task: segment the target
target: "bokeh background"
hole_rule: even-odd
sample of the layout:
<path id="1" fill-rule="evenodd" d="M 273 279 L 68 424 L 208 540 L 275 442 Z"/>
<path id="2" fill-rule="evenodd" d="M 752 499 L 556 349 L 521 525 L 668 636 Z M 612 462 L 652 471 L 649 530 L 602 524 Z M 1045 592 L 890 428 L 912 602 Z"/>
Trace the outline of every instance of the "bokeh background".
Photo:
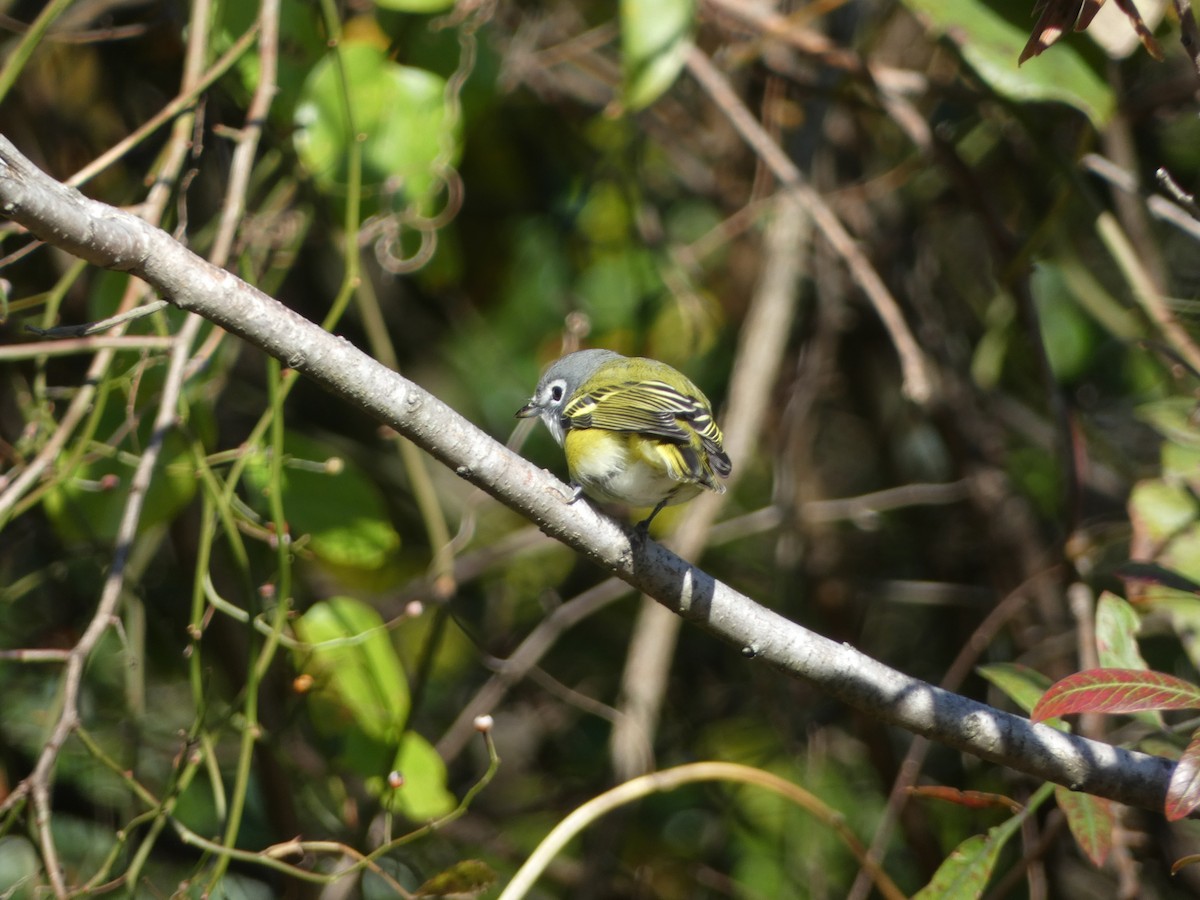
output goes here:
<path id="1" fill-rule="evenodd" d="M 1015 711 L 1023 706 L 1010 678 L 1041 686 L 1095 662 L 1097 598 L 1127 619 L 1151 668 L 1195 679 L 1197 610 L 1186 578 L 1200 578 L 1194 320 L 1200 227 L 1187 202 L 1200 174 L 1197 69 L 1181 45 L 1176 6 L 1138 2 L 1164 56 L 1154 60 L 1117 8 L 1017 68 L 1034 23 L 1027 0 L 815 0 L 759 9 L 728 0 L 640 2 L 173 2 L 0 3 L 0 131 L 54 177 L 66 180 L 133 135 L 79 183 L 86 194 L 135 211 L 421 384 L 494 436 L 562 476 L 562 455 L 542 428 L 514 434 L 514 415 L 550 359 L 583 345 L 657 357 L 689 374 L 728 423 L 731 384 L 747 378 L 763 411 L 737 435 L 736 479 L 694 557 L 713 574 L 789 618 L 913 675 Z M 186 318 L 169 308 L 101 332 L 126 337 L 116 350 L 86 336 L 28 331 L 92 322 L 152 299 L 142 283 L 88 266 L 7 226 L 3 232 L 5 298 L 0 357 L 0 891 L 46 896 L 45 845 L 54 842 L 71 890 L 226 896 L 394 896 L 450 872 L 463 896 L 493 896 L 554 823 L 631 772 L 613 748 L 629 646 L 644 619 L 640 600 L 373 421 L 207 325 L 197 329 L 182 395 L 163 394 L 168 347 Z M 806 787 L 827 805 L 817 816 L 759 788 L 712 782 L 662 793 L 596 822 L 545 874 L 534 897 L 867 897 L 872 890 L 830 816 L 841 815 L 906 895 L 921 889 L 962 842 L 1011 820 L 1011 808 L 891 794 L 898 781 L 1030 799 L 1036 782 L 935 746 L 902 767 L 913 741 L 687 627 L 658 649 L 670 675 L 640 761 L 653 769 L 709 759 L 744 763 Z M 1196 847 L 1194 828 L 1143 811 L 1113 812 L 1102 866 L 1070 834 L 1061 811 L 1043 798 L 970 884 L 996 897 L 1189 896 L 1195 877 L 1169 866 Z M 115 622 L 85 653 L 77 729 L 54 759 L 49 822 L 15 789 L 32 770 L 60 713 L 65 658 L 95 616 L 131 481 L 164 395 L 177 407 L 131 546 Z M 1090 735 L 1178 755 L 1189 731 L 1118 716 L 1079 724 Z M 315 884 L 266 861 L 265 848 L 296 838 L 329 842 L 282 858 L 325 879 Z M 861 285 L 871 269 L 895 302 L 907 348 Z M 859 253 L 849 261 L 814 204 L 839 221 Z M 497 765 L 471 719 L 491 712 Z M 769 306 L 778 318 L 767 339 L 746 324 Z M 333 875 L 385 844 L 373 871 Z M 662 538 L 689 518 L 687 505 L 661 516 Z M 1130 558 L 1158 566 L 1130 581 Z"/>

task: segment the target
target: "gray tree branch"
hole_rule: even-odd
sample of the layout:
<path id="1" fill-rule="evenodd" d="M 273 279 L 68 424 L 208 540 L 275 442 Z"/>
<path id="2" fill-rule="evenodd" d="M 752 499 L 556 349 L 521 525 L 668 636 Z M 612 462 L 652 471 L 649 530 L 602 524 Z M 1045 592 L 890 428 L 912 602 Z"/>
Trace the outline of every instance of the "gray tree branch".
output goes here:
<path id="1" fill-rule="evenodd" d="M 650 540 L 637 537 L 586 503 L 566 503 L 572 492 L 552 476 L 507 449 L 430 394 L 228 272 L 195 255 L 163 231 L 117 209 L 89 199 L 40 172 L 0 134 L 0 212 L 43 240 L 97 265 L 131 273 L 145 280 L 172 303 L 206 318 L 291 366 L 338 396 L 390 426 L 456 472 L 561 541 L 701 628 L 741 649 L 749 664 L 760 662 L 807 681 L 866 714 L 969 754 L 1054 782 L 1134 806 L 1161 811 L 1172 766 L 1170 761 L 1066 734 L 941 689 L 891 669 L 850 647 L 814 634 L 758 604 Z"/>

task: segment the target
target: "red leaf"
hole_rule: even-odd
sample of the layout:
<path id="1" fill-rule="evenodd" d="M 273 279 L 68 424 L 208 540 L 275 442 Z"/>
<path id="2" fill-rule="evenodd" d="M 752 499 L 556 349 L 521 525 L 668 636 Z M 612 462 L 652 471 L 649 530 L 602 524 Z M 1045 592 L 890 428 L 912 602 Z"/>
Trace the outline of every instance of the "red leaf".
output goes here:
<path id="1" fill-rule="evenodd" d="M 1172 710 L 1200 708 L 1200 688 L 1182 679 L 1162 673 L 1132 669 L 1092 669 L 1069 676 L 1052 685 L 1034 707 L 1030 717 L 1036 722 L 1055 717 L 1084 712 L 1109 713 L 1126 713 L 1162 709 Z"/>
<path id="2" fill-rule="evenodd" d="M 1066 816 L 1071 832 L 1080 848 L 1098 868 L 1103 866 L 1112 847 L 1112 835 L 1116 822 L 1116 818 L 1111 801 L 1092 795 L 1073 791 L 1059 785 L 1055 790 L 1057 803 Z"/>
<path id="3" fill-rule="evenodd" d="M 1169 783 L 1165 809 L 1167 820 L 1176 821 L 1185 818 L 1200 806 L 1200 729 L 1193 733 L 1190 741 L 1173 772 Z"/>
<path id="4" fill-rule="evenodd" d="M 1024 809 L 1020 803 L 1004 795 L 978 791 L 965 791 L 945 786 L 926 785 L 909 788 L 909 795 L 923 796 L 954 803 L 972 809 L 981 809 L 993 807 L 1002 807 L 1016 813 Z"/>

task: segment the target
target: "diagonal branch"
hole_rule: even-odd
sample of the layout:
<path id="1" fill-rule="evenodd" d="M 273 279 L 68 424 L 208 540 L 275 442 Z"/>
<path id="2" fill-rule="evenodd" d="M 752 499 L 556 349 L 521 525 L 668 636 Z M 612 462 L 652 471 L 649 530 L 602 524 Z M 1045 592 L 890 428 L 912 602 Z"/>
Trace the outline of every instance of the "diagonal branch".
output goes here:
<path id="1" fill-rule="evenodd" d="M 44 240 L 100 265 L 139 275 L 179 307 L 203 316 L 296 369 L 337 396 L 391 426 L 461 476 L 536 523 L 546 532 L 710 633 L 740 648 L 744 656 L 805 680 L 868 715 L 971 754 L 1053 782 L 1143 808 L 1162 810 L 1172 762 L 1062 733 L 906 676 L 851 648 L 812 633 L 731 589 L 649 539 L 636 536 L 584 503 L 563 503 L 569 491 L 550 475 L 505 448 L 435 397 L 226 271 L 196 256 L 161 230 L 49 179 L 0 135 L 0 211 Z"/>

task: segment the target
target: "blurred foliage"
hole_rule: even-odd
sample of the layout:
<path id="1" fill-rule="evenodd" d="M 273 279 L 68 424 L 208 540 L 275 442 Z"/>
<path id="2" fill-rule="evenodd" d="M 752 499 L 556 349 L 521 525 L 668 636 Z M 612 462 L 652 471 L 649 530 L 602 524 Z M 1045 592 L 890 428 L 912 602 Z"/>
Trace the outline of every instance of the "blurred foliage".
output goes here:
<path id="1" fill-rule="evenodd" d="M 1018 68 L 1030 25 L 1028 0 L 795 3 L 763 15 L 729 0 L 537 4 L 281 0 L 276 46 L 260 34 L 196 100 L 88 178 L 87 194 L 143 213 L 205 255 L 235 226 L 226 266 L 298 311 L 398 367 L 502 441 L 546 362 L 580 344 L 655 356 L 681 368 L 722 408 L 735 369 L 764 362 L 738 341 L 766 262 L 763 236 L 779 185 L 687 66 L 701 52 L 845 224 L 897 300 L 940 385 L 932 404 L 910 402 L 890 335 L 825 239 L 796 247 L 806 275 L 761 434 L 754 434 L 702 563 L 710 572 L 788 617 L 916 676 L 941 683 L 959 657 L 982 668 L 949 687 L 1010 708 L 1029 709 L 1050 682 L 1076 670 L 1098 627 L 1105 652 L 1192 680 L 1200 663 L 1200 520 L 1193 308 L 1200 276 L 1196 221 L 1154 183 L 1160 166 L 1188 193 L 1200 183 L 1196 77 L 1170 13 L 1156 28 L 1166 61 L 1074 33 Z M 372 896 L 494 893 L 559 820 L 613 784 L 610 735 L 637 599 L 604 588 L 602 574 L 367 419 L 208 326 L 200 329 L 127 556 L 116 620 L 81 660 L 77 729 L 57 753 L 49 822 L 15 791 L 43 754 L 63 702 L 66 652 L 83 640 L 112 564 L 122 513 L 168 386 L 166 338 L 186 322 L 171 308 L 103 333 L 126 337 L 115 350 L 78 336 L 37 337 L 24 328 L 84 324 L 149 299 L 138 281 L 87 267 L 6 227 L 0 368 L 0 894 L 46 896 L 45 844 L 52 839 L 71 889 L 136 895 L 317 896 L 295 868 Z M 256 26 L 260 3 L 6 4 L 0 130 L 46 171 L 64 180 L 145 124 Z M 1198 850 L 1195 826 L 1132 810 L 1118 816 L 1059 793 L 1074 831 L 1117 829 L 1114 844 L 1069 837 L 1049 792 L 1025 778 L 935 746 L 919 765 L 921 782 L 1027 801 L 1024 813 L 911 798 L 878 845 L 883 868 L 905 893 L 966 894 L 1034 872 L 1052 896 L 1173 896 L 1198 889 L 1189 868 L 1172 878 L 1170 862 Z M 654 796 L 595 823 L 540 880 L 535 897 L 846 897 L 860 865 L 836 832 L 776 796 L 712 783 Z M 912 741 L 685 627 L 652 751 L 658 769 L 703 758 L 741 762 L 806 786 L 870 845 Z M 1148 714 L 1091 734 L 1178 754 L 1185 742 Z M 561 453 L 539 428 L 521 452 L 562 475 Z M 1096 622 L 1066 601 L 1070 585 L 1101 602 Z M 269 112 L 246 119 L 263 77 L 273 70 Z M 490 712 L 498 767 L 472 722 Z M 253 136 L 259 143 L 243 173 L 237 148 Z M 48 33 L 27 28 L 46 9 Z"/>

